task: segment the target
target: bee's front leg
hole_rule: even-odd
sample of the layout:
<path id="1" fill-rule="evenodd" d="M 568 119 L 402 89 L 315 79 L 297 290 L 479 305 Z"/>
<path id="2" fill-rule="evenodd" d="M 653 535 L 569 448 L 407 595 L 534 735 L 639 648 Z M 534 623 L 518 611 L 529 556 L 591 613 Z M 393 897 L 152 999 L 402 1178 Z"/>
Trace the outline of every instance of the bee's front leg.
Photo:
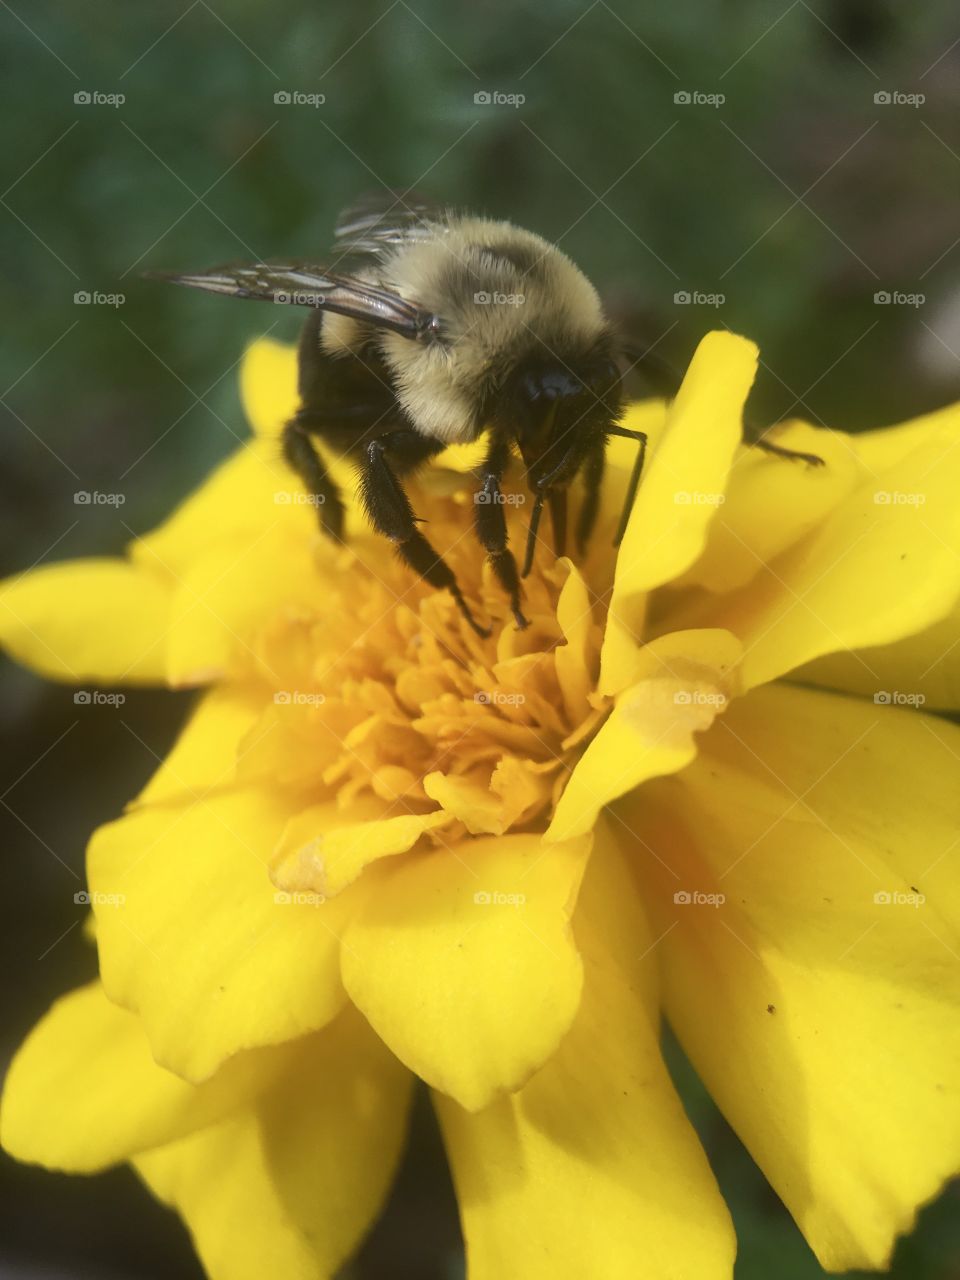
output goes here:
<path id="1" fill-rule="evenodd" d="M 491 566 L 498 580 L 510 598 L 510 604 L 518 629 L 523 630 L 529 625 L 520 608 L 521 588 L 516 560 L 506 544 L 508 540 L 501 481 L 509 459 L 509 448 L 505 442 L 497 441 L 491 445 L 482 471 L 483 486 L 475 496 L 475 528 L 478 539 L 488 555 Z"/>
<path id="2" fill-rule="evenodd" d="M 362 456 L 360 490 L 365 509 L 374 527 L 394 543 L 399 555 L 413 571 L 435 588 L 449 590 L 467 621 L 478 635 L 485 637 L 491 633 L 475 620 L 451 569 L 420 531 L 408 497 L 385 455 L 389 450 L 405 468 L 412 467 L 441 451 L 444 445 L 407 429 L 387 433 L 366 443 Z"/>

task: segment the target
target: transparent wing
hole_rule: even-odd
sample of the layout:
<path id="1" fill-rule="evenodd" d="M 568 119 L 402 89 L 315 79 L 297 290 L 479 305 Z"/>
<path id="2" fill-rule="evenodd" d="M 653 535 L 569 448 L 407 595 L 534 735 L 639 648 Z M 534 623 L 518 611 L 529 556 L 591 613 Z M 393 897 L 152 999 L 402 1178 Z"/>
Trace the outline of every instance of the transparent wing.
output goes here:
<path id="1" fill-rule="evenodd" d="M 381 260 L 393 248 L 416 241 L 430 240 L 446 232 L 446 211 L 413 193 L 385 191 L 364 197 L 341 211 L 336 224 L 332 251 L 339 256 L 364 256 Z"/>
<path id="2" fill-rule="evenodd" d="M 311 307 L 351 317 L 397 333 L 413 340 L 440 337 L 440 322 L 434 314 L 388 290 L 353 276 L 328 272 L 322 267 L 306 263 L 229 265 L 197 273 L 148 273 L 154 277 L 176 284 L 233 297 L 270 301 L 280 305 Z"/>

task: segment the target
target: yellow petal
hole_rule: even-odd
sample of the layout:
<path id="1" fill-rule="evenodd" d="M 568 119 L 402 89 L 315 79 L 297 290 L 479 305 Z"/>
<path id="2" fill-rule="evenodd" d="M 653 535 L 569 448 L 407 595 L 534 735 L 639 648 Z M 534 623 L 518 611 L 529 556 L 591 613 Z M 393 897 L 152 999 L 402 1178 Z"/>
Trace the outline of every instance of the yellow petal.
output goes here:
<path id="1" fill-rule="evenodd" d="M 591 669 L 591 638 L 595 627 L 588 589 L 579 571 L 572 561 L 561 560 L 567 575 L 557 603 L 557 619 L 563 633 L 565 643 L 558 646 L 555 652 L 555 667 L 568 720 L 572 724 L 579 724 L 590 712 L 589 696 L 594 686 L 594 673 Z"/>
<path id="2" fill-rule="evenodd" d="M 424 833 L 449 823 L 448 814 L 437 812 L 425 815 L 391 812 L 386 805 L 377 802 L 345 812 L 331 801 L 299 811 L 287 824 L 276 850 L 271 874 L 275 884 L 288 891 L 312 889 L 323 895 L 334 896 L 353 882 L 370 863 L 382 858 L 408 852 Z"/>
<path id="3" fill-rule="evenodd" d="M 486 1105 L 499 1090 L 517 1088 L 548 1058 L 573 1019 L 580 997 L 582 968 L 568 926 L 589 848 L 589 839 L 546 848 L 535 835 L 478 838 L 452 849 L 414 855 L 369 871 L 363 880 L 373 879 L 371 893 L 343 936 L 342 977 L 350 996 L 395 1054 L 422 1078 L 472 1110 Z"/>
<path id="4" fill-rule="evenodd" d="M 165 677 L 165 636 L 172 596 L 162 578 L 118 559 L 100 558 L 69 561 L 42 567 L 6 581 L 0 588 L 0 642 L 13 658 L 48 678 L 71 682 L 98 681 L 108 684 L 162 684 Z"/>
<path id="5" fill-rule="evenodd" d="M 314 1280 L 331 1275 L 355 1248 L 378 1212 L 394 1174 L 404 1139 L 411 1079 L 352 1010 L 347 1010 L 331 1027 L 287 1048 L 288 1070 L 278 1085 L 234 1118 L 137 1159 L 136 1167 L 156 1195 L 179 1211 L 187 1223 L 210 1280 Z"/>
<path id="6" fill-rule="evenodd" d="M 262 709 L 263 697 L 259 690 L 227 684 L 204 693 L 173 747 L 136 800 L 135 805 L 170 803 L 187 803 L 214 790 L 230 787 L 235 781 L 242 741 L 257 722 Z"/>
<path id="7" fill-rule="evenodd" d="M 643 1276 L 680 1280 L 730 1277 L 736 1244 L 729 1216 L 698 1140 L 673 1089 L 660 1055 L 655 946 L 634 885 L 602 825 L 574 917 L 574 929 L 585 967 L 584 993 L 573 1027 L 549 1062 L 517 1093 L 498 1099 L 478 1114 L 470 1114 L 451 1099 L 434 1096 L 457 1187 L 471 1280 L 496 1280 L 513 1275 L 529 1280 L 631 1280 Z"/>
<path id="8" fill-rule="evenodd" d="M 451 817 L 462 821 L 468 832 L 475 834 L 503 834 L 509 824 L 502 798 L 491 790 L 488 780 L 434 771 L 424 777 L 423 784 L 426 794 L 440 805 Z"/>
<path id="9" fill-rule="evenodd" d="M 736 460 L 730 476 L 726 502 L 712 525 L 703 557 L 675 585 L 699 585 L 713 592 L 729 591 L 748 583 L 762 563 L 768 563 L 813 529 L 851 490 L 858 479 L 895 466 L 908 454 L 936 434 L 960 441 L 960 406 L 952 406 L 901 425 L 852 435 L 817 428 L 796 420 L 779 424 L 766 436 L 775 443 L 820 457 L 825 465 L 816 468 L 774 457 L 756 448 L 745 448 Z"/>
<path id="10" fill-rule="evenodd" d="M 763 565 L 771 562 L 817 527 L 850 492 L 863 474 L 853 437 L 795 422 L 778 425 L 767 437 L 776 444 L 820 457 L 824 465 L 817 466 L 772 455 L 755 447 L 743 447 L 732 466 L 725 498 L 710 526 L 704 551 L 689 571 L 670 584 L 672 588 L 698 586 L 715 593 L 732 591 L 748 583 Z"/>
<path id="11" fill-rule="evenodd" d="M 575 766 L 557 808 L 546 837 L 550 840 L 570 839 L 590 830 L 601 808 L 646 780 L 681 770 L 696 756 L 696 738 L 724 710 L 735 687 L 735 669 L 742 651 L 738 641 L 726 631 L 673 632 L 635 650 L 629 667 L 635 682 L 619 696 L 613 711 Z"/>
<path id="12" fill-rule="evenodd" d="M 275 441 L 257 440 L 241 448 L 217 468 L 157 529 L 134 541 L 129 548 L 133 561 L 157 575 L 176 582 L 201 554 L 219 544 L 234 545 L 238 551 L 278 520 L 297 523 L 306 534 L 315 526 L 314 510 L 291 500 L 298 483 L 283 462 Z"/>
<path id="13" fill-rule="evenodd" d="M 620 424 L 633 431 L 643 431 L 648 437 L 648 449 L 655 452 L 659 449 L 664 433 L 668 426 L 670 402 L 663 399 L 644 399 L 629 403 Z M 636 457 L 637 450 L 634 441 L 615 437 L 608 441 L 606 460 L 610 467 L 619 473 L 618 485 L 622 488 L 627 477 L 631 474 Z M 614 513 L 615 520 L 619 519 L 620 511 Z"/>
<path id="14" fill-rule="evenodd" d="M 553 787 L 552 766 L 509 755 L 503 755 L 491 772 L 482 765 L 470 775 L 444 774 L 438 771 L 426 775 L 422 783 L 427 795 L 441 805 L 449 820 L 458 819 L 470 833 L 499 835 L 526 819 L 549 803 Z"/>
<path id="15" fill-rule="evenodd" d="M 742 437 L 742 409 L 756 372 L 757 350 L 753 343 L 723 330 L 706 335 L 697 348 L 675 401 L 670 405 L 659 445 L 650 457 L 617 561 L 617 593 L 624 600 L 674 579 L 699 555 L 718 503 L 705 500 L 724 495 L 730 465 Z"/>
<path id="16" fill-rule="evenodd" d="M 108 1001 L 96 981 L 58 1000 L 28 1037 L 14 1058 L 4 1085 L 1 1144 L 16 1158 L 75 1173 L 96 1171 L 148 1148 L 179 1139 L 245 1105 L 272 1082 L 282 1064 L 283 1049 L 258 1050 L 236 1056 L 203 1085 L 194 1086 L 156 1065 L 138 1018 Z"/>
<path id="17" fill-rule="evenodd" d="M 267 338 L 261 338 L 251 343 L 245 351 L 240 368 L 240 392 L 246 418 L 257 435 L 273 440 L 278 437 L 285 423 L 292 418 L 298 407 L 299 399 L 297 392 L 297 347 Z"/>
<path id="18" fill-rule="evenodd" d="M 646 880 L 646 900 L 658 913 L 666 1011 L 700 1076 L 802 1229 L 824 1267 L 830 1270 L 885 1267 L 897 1235 L 912 1228 L 916 1211 L 960 1166 L 960 888 L 955 858 L 960 807 L 956 778 L 960 728 L 918 713 L 777 685 L 740 699 L 703 740 L 697 761 L 681 775 L 652 783 L 620 810 L 620 832 Z"/>
<path id="19" fill-rule="evenodd" d="M 610 646 L 605 639 L 601 665 L 601 691 L 614 694 L 625 686 L 618 670 L 618 657 L 625 649 L 619 629 L 639 639 L 643 629 L 645 593 L 681 575 L 702 554 L 711 522 L 723 500 L 730 466 L 742 436 L 742 409 L 756 371 L 757 351 L 755 345 L 724 330 L 708 334 L 697 348 L 678 395 L 670 407 L 659 446 L 652 452 L 619 554 L 610 613 Z"/>
<path id="20" fill-rule="evenodd" d="M 280 488 L 299 493 L 303 484 L 282 464 L 279 437 L 283 426 L 293 417 L 300 403 L 298 391 L 298 359 L 296 346 L 262 338 L 252 343 L 245 353 L 240 371 L 241 398 L 246 416 L 259 440 L 269 447 L 266 456 L 282 477 Z M 332 477 L 343 492 L 350 517 L 354 505 L 351 501 L 355 484 L 355 470 L 351 462 L 337 455 L 318 437 L 313 439 L 322 454 Z M 479 465 L 485 454 L 474 446 L 454 446 L 439 456 L 435 465 L 451 467 L 463 463 L 459 469 L 468 470 Z M 465 450 L 472 450 L 472 456 L 467 461 Z M 310 507 L 311 520 L 316 518 Z"/>
<path id="21" fill-rule="evenodd" d="M 938 437 L 947 440 L 960 441 L 960 404 L 956 403 L 897 425 L 858 433 L 851 437 L 851 441 L 864 465 L 875 472 L 894 466 L 916 448 L 929 439 Z"/>
<path id="22" fill-rule="evenodd" d="M 920 706 L 927 710 L 960 711 L 960 607 L 956 606 L 944 619 L 916 634 L 891 644 L 865 650 L 828 654 L 798 669 L 792 678 L 833 689 L 862 694 L 882 705 Z"/>
<path id="23" fill-rule="evenodd" d="M 213 796 L 181 806 L 142 808 L 96 832 L 87 855 L 90 887 L 96 913 L 102 981 L 109 997 L 140 1015 L 158 1062 L 188 1079 L 203 1080 L 237 1050 L 287 1040 L 324 1025 L 337 1013 L 344 999 L 338 973 L 338 941 L 355 898 L 348 894 L 325 904 L 278 895 L 268 876 L 269 860 L 289 813 L 281 798 L 253 791 Z"/>
<path id="24" fill-rule="evenodd" d="M 168 680 L 173 685 L 189 686 L 220 677 L 238 666 L 247 668 L 256 662 L 255 638 L 264 621 L 284 609 L 291 612 L 315 602 L 318 585 L 312 553 L 312 540 L 294 528 L 278 522 L 264 530 L 255 542 L 245 544 L 223 543 L 195 557 L 179 579 L 172 606 L 168 647 Z"/>
<path id="25" fill-rule="evenodd" d="M 954 432 L 929 433 L 921 444 L 883 469 L 868 472 L 816 531 L 758 574 L 750 584 L 724 597 L 696 601 L 691 609 L 663 619 L 662 626 L 716 625 L 726 627 L 742 639 L 747 650 L 742 670 L 747 688 L 773 679 L 823 654 L 887 644 L 922 631 L 949 614 L 960 594 L 960 506 L 955 498 L 960 486 L 960 452 Z M 869 652 L 860 659 L 870 667 Z"/>

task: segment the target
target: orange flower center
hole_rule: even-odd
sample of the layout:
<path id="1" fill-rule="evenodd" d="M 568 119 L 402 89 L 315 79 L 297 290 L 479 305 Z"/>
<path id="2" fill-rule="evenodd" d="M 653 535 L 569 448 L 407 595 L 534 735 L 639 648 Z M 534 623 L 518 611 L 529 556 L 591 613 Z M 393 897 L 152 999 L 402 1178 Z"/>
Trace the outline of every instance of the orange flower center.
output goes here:
<path id="1" fill-rule="evenodd" d="M 607 713 L 607 704 L 595 692 L 604 606 L 574 567 L 541 542 L 532 572 L 524 582 L 524 612 L 531 625 L 521 632 L 514 624 L 506 598 L 472 532 L 473 505 L 469 491 L 438 496 L 416 491 L 415 504 L 431 542 L 451 566 L 476 615 L 493 628 L 490 638 L 477 636 L 448 592 L 434 590 L 414 577 L 382 538 L 362 531 L 341 548 L 316 535 L 316 604 L 275 615 L 261 631 L 256 649 L 259 672 L 273 687 L 273 705 L 243 754 L 242 769 L 268 772 L 279 781 L 305 788 L 312 800 L 334 800 L 343 808 L 374 796 L 398 814 L 444 808 L 469 830 L 544 827 L 577 755 Z M 522 547 L 527 524 L 521 503 L 506 512 L 513 548 Z M 589 556 L 613 570 L 609 542 Z"/>

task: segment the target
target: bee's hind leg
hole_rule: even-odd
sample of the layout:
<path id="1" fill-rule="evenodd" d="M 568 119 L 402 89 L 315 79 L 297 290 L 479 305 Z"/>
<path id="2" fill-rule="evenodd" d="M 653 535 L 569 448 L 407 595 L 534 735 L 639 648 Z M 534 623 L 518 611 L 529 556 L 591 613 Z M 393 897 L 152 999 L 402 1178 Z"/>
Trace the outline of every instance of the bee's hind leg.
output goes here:
<path id="1" fill-rule="evenodd" d="M 412 468 L 443 449 L 443 443 L 423 437 L 411 430 L 390 431 L 368 442 L 364 447 L 361 468 L 360 492 L 365 508 L 374 527 L 393 542 L 402 560 L 416 573 L 433 587 L 449 591 L 469 624 L 478 635 L 485 638 L 491 633 L 476 621 L 450 568 L 419 529 L 408 497 L 385 456 L 388 449 L 405 468 Z"/>
<path id="2" fill-rule="evenodd" d="M 316 504 L 319 523 L 323 532 L 336 541 L 343 541 L 344 506 L 338 489 L 330 477 L 304 422 L 302 414 L 298 414 L 285 425 L 282 435 L 282 447 L 284 459 L 301 480 L 308 495 Z"/>

